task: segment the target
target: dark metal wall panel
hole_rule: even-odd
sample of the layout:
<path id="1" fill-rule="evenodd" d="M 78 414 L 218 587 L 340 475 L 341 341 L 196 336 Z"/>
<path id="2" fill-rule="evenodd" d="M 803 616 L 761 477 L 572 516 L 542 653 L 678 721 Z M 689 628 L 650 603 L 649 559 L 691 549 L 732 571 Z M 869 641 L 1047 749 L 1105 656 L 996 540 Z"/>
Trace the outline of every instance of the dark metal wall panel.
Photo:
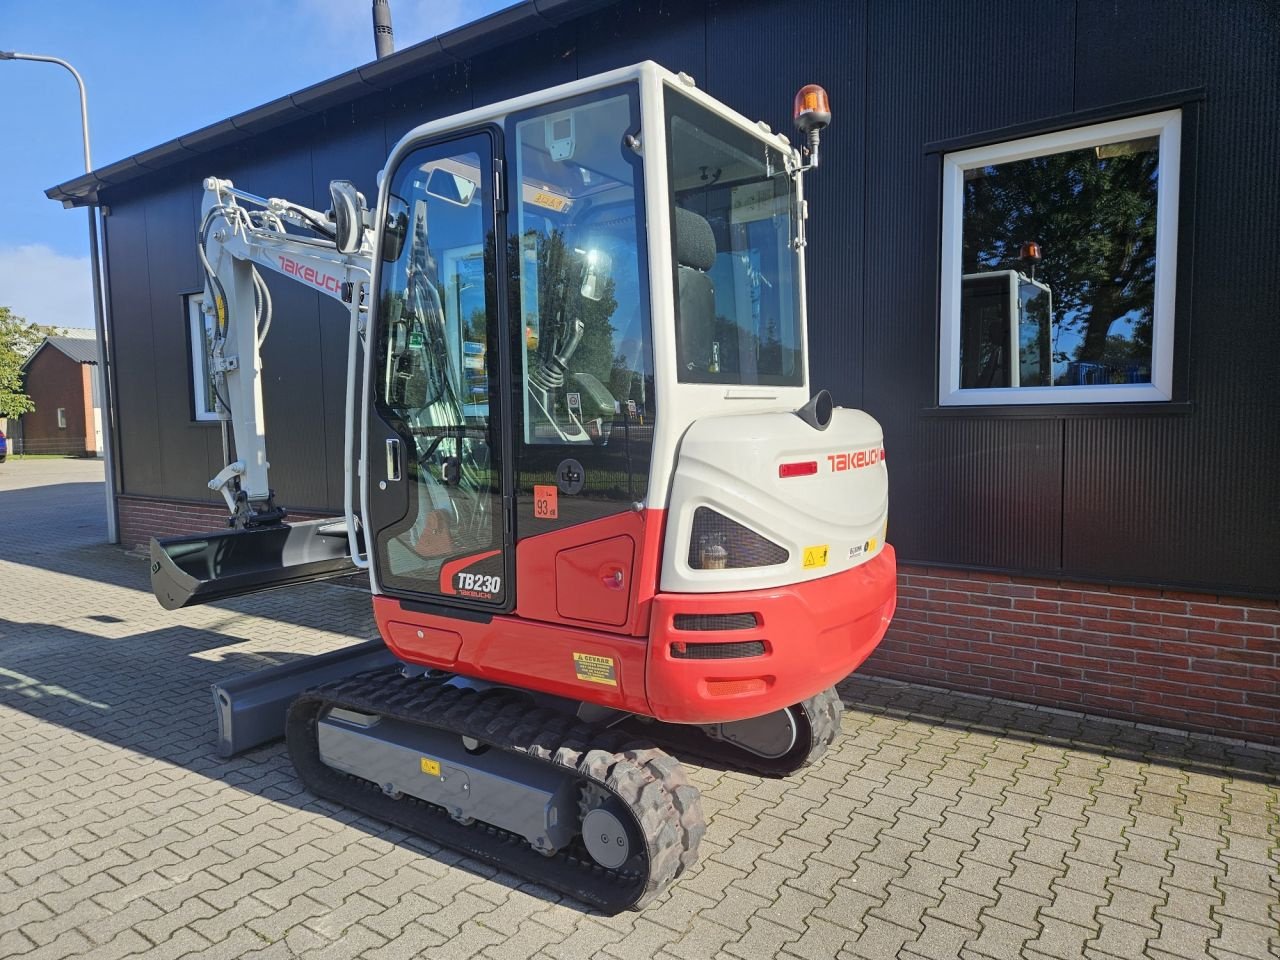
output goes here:
<path id="1" fill-rule="evenodd" d="M 924 153 L 926 143 L 1070 112 L 1074 12 L 1070 4 L 880 2 L 869 4 L 866 44 L 867 97 L 863 118 L 866 149 L 863 282 L 848 299 L 864 318 L 855 348 L 865 368 L 864 406 L 884 424 L 891 476 L 891 532 L 904 560 L 1052 570 L 1059 564 L 1061 428 L 1055 421 L 1018 422 L 977 412 L 965 419 L 928 418 L 928 410 L 936 405 L 941 168 L 939 158 Z M 820 169 L 815 181 L 843 173 L 838 156 L 830 169 Z M 811 258 L 826 258 L 826 249 L 810 245 Z"/>
<path id="2" fill-rule="evenodd" d="M 1181 417 L 1116 417 L 1067 425 L 1063 567 L 1097 577 L 1225 587 L 1272 595 L 1280 592 L 1280 353 L 1275 329 L 1280 313 L 1280 238 L 1274 228 L 1280 209 L 1280 14 L 1274 4 L 1247 2 L 1215 4 L 1107 3 L 1081 0 L 1076 106 L 1084 107 L 1198 87 L 1204 90 L 1195 156 L 1183 159 L 1194 178 L 1194 220 L 1185 215 L 1179 232 L 1192 234 L 1191 255 L 1178 263 L 1179 274 L 1190 271 L 1190 303 L 1178 304 L 1188 323 L 1191 410 Z"/>
<path id="3" fill-rule="evenodd" d="M 586 77 L 651 59 L 673 72 L 688 72 L 700 81 L 706 76 L 707 43 L 706 38 L 706 11 L 703 3 L 657 4 L 627 0 L 580 20 L 577 26 L 577 72 L 579 77 Z"/>
<path id="4" fill-rule="evenodd" d="M 1062 458 L 1062 422 L 1052 419 L 977 418 L 926 419 L 886 430 L 886 450 L 891 480 L 889 537 L 903 561 L 1053 572 L 1058 565 L 1061 545 Z"/>
<path id="5" fill-rule="evenodd" d="M 863 375 L 862 338 L 866 315 L 858 309 L 858 295 L 863 286 L 866 157 L 865 122 L 867 92 L 865 4 L 856 0 L 824 0 L 804 5 L 716 0 L 708 6 L 706 90 L 751 119 L 761 120 L 796 141 L 791 111 L 795 92 L 806 83 L 820 82 L 831 96 L 833 123 L 823 134 L 821 167 L 804 182 L 810 209 L 807 236 L 810 382 L 816 387 L 830 390 L 837 403 L 853 407 L 862 405 Z"/>
<path id="6" fill-rule="evenodd" d="M 146 197 L 148 273 L 150 284 L 150 334 L 157 364 L 148 374 L 154 384 L 157 401 L 157 430 L 153 441 L 158 447 L 164 490 L 173 495 L 195 498 L 208 498 L 208 443 L 216 427 L 191 421 L 191 387 L 187 314 L 181 294 L 200 288 L 199 269 L 194 240 L 197 228 L 197 193 L 192 183 L 172 182 Z M 183 358 L 185 362 L 175 362 L 169 358 Z"/>
<path id="7" fill-rule="evenodd" d="M 1213 433 L 1198 419 L 1160 417 L 1070 421 L 1066 425 L 1064 569 L 1084 575 L 1139 582 L 1170 583 L 1215 589 L 1225 585 L 1255 594 L 1280 592 L 1280 488 L 1275 467 L 1280 461 L 1275 409 L 1267 416 L 1257 407 L 1241 410 L 1235 428 L 1253 433 L 1247 440 L 1234 430 Z"/>
<path id="8" fill-rule="evenodd" d="M 470 109 L 473 105 L 467 65 L 459 64 L 449 70 L 431 74 L 399 85 L 384 95 L 368 98 L 357 105 L 359 112 L 364 113 L 376 108 L 375 104 L 380 101 L 384 106 L 385 155 L 389 155 L 396 144 L 408 131 L 421 124 Z"/>
<path id="9" fill-rule="evenodd" d="M 473 106 L 481 106 L 572 81 L 577 78 L 576 47 L 576 32 L 571 24 L 557 29 L 541 32 L 501 51 L 482 54 L 470 60 L 470 79 Z"/>
<path id="10" fill-rule="evenodd" d="M 105 223 L 107 238 L 106 268 L 110 276 L 110 311 L 113 321 L 111 336 L 114 371 L 114 397 L 119 425 L 117 454 L 122 478 L 121 493 L 163 493 L 164 487 L 156 440 L 158 433 L 159 403 L 152 371 L 158 366 L 151 332 L 151 298 L 147 251 L 148 238 L 145 203 L 142 199 L 114 203 Z M 166 357 L 166 362 L 177 363 L 178 356 Z"/>

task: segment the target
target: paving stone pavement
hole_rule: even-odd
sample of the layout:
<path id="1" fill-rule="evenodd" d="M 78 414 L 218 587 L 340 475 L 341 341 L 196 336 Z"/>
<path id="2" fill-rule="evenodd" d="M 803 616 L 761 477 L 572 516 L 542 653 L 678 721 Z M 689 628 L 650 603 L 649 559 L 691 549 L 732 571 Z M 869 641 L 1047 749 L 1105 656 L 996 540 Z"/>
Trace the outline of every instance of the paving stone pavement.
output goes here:
<path id="1" fill-rule="evenodd" d="M 692 765 L 710 820 L 699 867 L 645 912 L 605 918 L 547 890 L 321 801 L 302 791 L 279 744 L 227 761 L 216 758 L 209 681 L 373 636 L 368 599 L 356 590 L 321 584 L 168 614 L 148 594 L 145 562 L 103 544 L 101 466 L 89 461 L 11 461 L 0 467 L 0 957 L 409 958 L 786 958 L 790 960 L 1124 958 L 1246 960 L 1280 955 L 1280 753 L 856 676 L 840 686 L 847 708 L 836 749 L 803 776 L 777 781 Z"/>

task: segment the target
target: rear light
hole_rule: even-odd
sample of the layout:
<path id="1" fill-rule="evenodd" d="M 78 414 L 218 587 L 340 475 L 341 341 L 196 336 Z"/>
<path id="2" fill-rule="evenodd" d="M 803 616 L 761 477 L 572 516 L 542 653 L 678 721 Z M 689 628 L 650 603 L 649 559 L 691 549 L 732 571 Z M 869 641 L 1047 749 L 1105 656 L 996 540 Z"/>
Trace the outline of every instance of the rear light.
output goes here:
<path id="1" fill-rule="evenodd" d="M 698 507 L 694 515 L 689 547 L 688 564 L 690 568 L 703 570 L 752 568 L 784 564 L 790 559 L 787 549 L 771 541 L 745 526 L 707 507 Z"/>
<path id="2" fill-rule="evenodd" d="M 805 461 L 785 463 L 779 465 L 778 472 L 780 478 L 784 478 L 815 475 L 818 471 L 818 465 L 816 460 L 812 461 Z"/>

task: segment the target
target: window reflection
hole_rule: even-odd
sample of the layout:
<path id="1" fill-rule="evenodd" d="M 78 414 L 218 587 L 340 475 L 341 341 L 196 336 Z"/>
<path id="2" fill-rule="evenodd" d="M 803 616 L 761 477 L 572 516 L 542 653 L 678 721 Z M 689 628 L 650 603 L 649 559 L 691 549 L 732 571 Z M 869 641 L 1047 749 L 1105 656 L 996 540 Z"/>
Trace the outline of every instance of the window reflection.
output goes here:
<path id="1" fill-rule="evenodd" d="M 964 175 L 960 353 L 960 384 L 963 389 L 1030 386 L 1079 386 L 1151 383 L 1156 261 L 1156 221 L 1159 168 L 1158 137 L 1143 137 L 965 170 Z"/>
<path id="2" fill-rule="evenodd" d="M 625 94 L 543 111 L 516 124 L 516 179 L 520 192 L 510 250 L 523 347 L 516 372 L 523 385 L 524 443 L 594 445 L 607 443 L 614 433 L 652 422 L 651 347 L 639 249 L 640 224 L 637 217 L 640 159 L 623 141 L 631 126 L 631 98 Z"/>

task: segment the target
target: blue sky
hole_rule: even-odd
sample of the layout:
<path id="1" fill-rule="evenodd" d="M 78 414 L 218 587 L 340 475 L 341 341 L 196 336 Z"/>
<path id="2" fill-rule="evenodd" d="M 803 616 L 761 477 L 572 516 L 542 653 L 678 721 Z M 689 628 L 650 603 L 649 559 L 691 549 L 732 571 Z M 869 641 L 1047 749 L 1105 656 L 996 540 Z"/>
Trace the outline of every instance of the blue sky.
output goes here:
<path id="1" fill-rule="evenodd" d="M 0 0 L 0 49 L 59 56 L 77 67 L 87 85 L 93 163 L 96 168 L 373 60 L 370 0 Z M 0 303 L 33 321 L 72 327 L 92 327 L 86 213 L 65 209 L 44 197 L 44 189 L 83 172 L 78 101 L 73 77 L 57 65 L 0 60 Z M 513 0 L 390 0 L 398 50 L 513 4 Z"/>

